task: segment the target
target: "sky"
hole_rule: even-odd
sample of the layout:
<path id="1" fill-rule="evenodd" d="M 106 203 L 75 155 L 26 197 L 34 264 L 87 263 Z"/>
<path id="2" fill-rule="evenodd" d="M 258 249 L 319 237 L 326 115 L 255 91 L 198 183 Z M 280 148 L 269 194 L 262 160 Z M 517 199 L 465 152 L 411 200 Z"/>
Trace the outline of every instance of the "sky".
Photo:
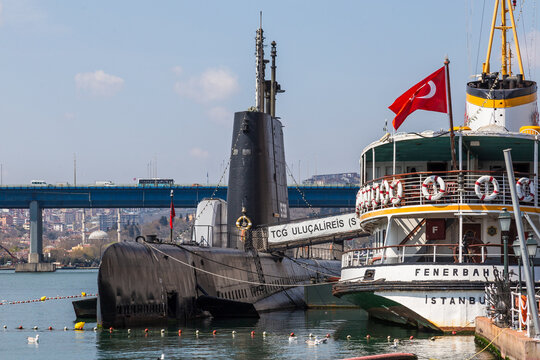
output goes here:
<path id="1" fill-rule="evenodd" d="M 3 184 L 25 184 L 37 179 L 50 183 L 73 182 L 75 157 L 78 185 L 110 180 L 117 184 L 133 184 L 135 179 L 153 176 L 175 179 L 178 184 L 216 184 L 226 168 L 231 146 L 233 113 L 253 107 L 255 77 L 254 38 L 262 10 L 266 43 L 277 41 L 277 78 L 286 92 L 278 95 L 276 110 L 284 125 L 286 161 L 297 182 L 316 174 L 359 171 L 358 160 L 363 148 L 384 135 L 385 120 L 390 128 L 393 114 L 387 107 L 407 89 L 443 65 L 445 56 L 449 56 L 454 123 L 459 126 L 463 121 L 466 82 L 479 73 L 485 56 L 494 2 L 481 0 L 430 1 L 247 1 L 106 1 L 0 0 L 0 150 L 1 180 Z M 535 79 L 540 62 L 538 55 L 538 6 L 533 2 L 518 1 L 516 12 L 526 78 Z M 406 120 L 399 131 L 408 132 L 449 128 L 446 114 L 417 111 Z M 491 69 L 500 69 L 497 36 Z"/>

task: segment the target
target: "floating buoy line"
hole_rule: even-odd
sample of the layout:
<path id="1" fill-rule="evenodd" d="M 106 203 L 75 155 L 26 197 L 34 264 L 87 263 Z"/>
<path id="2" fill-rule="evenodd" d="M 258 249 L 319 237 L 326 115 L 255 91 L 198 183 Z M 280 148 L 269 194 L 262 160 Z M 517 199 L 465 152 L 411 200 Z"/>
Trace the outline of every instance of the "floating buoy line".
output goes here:
<path id="1" fill-rule="evenodd" d="M 82 298 L 87 297 L 98 296 L 98 294 L 88 294 L 82 291 L 80 295 L 58 296 L 52 297 L 42 296 L 42 297 L 38 299 L 34 299 L 17 301 L 3 301 L 5 300 L 0 301 L 0 305 L 5 305 L 22 304 L 40 302 L 48 301 L 53 300 L 69 299 Z"/>
<path id="2" fill-rule="evenodd" d="M 116 329 L 112 327 L 107 329 L 100 327 L 94 327 L 90 329 L 84 329 L 85 322 L 77 322 L 72 329 L 65 326 L 62 328 L 54 328 L 50 326 L 46 328 L 47 332 L 52 332 L 53 330 L 64 331 L 72 330 L 81 332 L 84 331 L 89 332 L 116 333 L 118 336 L 124 333 L 129 337 L 140 334 L 147 338 L 149 335 L 162 336 L 168 335 L 170 336 L 187 337 L 191 336 L 197 338 L 202 336 L 215 337 L 219 334 L 227 334 L 233 338 L 244 335 L 253 339 L 259 337 L 265 339 L 271 336 L 274 338 L 279 337 L 284 339 L 288 338 L 290 342 L 299 339 L 303 339 L 307 341 L 315 339 L 319 339 L 318 344 L 325 344 L 327 339 L 333 339 L 337 341 L 373 341 L 384 342 L 385 340 L 394 347 L 409 344 L 418 340 L 412 335 L 407 338 L 400 339 L 394 338 L 392 342 L 392 336 L 382 337 L 373 337 L 369 334 L 353 337 L 350 335 L 342 336 L 332 335 L 329 333 L 316 335 L 312 333 L 306 335 L 300 336 L 292 332 L 284 334 L 271 333 L 264 331 L 246 330 L 243 334 L 233 330 L 229 333 L 226 329 L 203 331 L 196 329 L 191 331 L 187 331 L 180 329 L 177 330 L 140 328 L 136 329 Z M 14 330 L 38 330 L 37 326 L 27 328 L 21 325 L 10 328 Z M 433 336 L 422 340 L 436 341 L 444 336 Z M 10 327 L 3 324 L 3 332 L 9 331 Z"/>

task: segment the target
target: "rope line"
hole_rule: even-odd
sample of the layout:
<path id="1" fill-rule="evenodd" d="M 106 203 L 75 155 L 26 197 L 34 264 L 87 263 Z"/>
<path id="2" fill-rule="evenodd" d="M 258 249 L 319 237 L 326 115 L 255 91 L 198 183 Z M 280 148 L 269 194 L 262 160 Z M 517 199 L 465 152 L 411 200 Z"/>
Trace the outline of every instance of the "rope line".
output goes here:
<path id="1" fill-rule="evenodd" d="M 51 297 L 47 297 L 43 296 L 42 298 L 36 299 L 27 300 L 15 301 L 0 301 L 0 305 L 5 305 L 22 304 L 27 303 L 42 302 L 52 300 L 68 299 L 77 298 L 82 298 L 87 297 L 98 296 L 98 294 L 86 294 L 85 292 L 85 295 L 79 294 L 81 295 L 60 296 Z"/>
<path id="2" fill-rule="evenodd" d="M 205 273 L 212 276 L 221 278 L 232 281 L 254 285 L 260 286 L 275 287 L 287 287 L 291 288 L 296 287 L 309 287 L 326 285 L 330 283 L 301 284 L 279 284 L 265 283 L 234 278 L 227 276 L 211 272 L 197 267 L 183 261 L 179 259 L 175 258 L 151 245 L 147 243 L 145 244 L 155 251 L 163 255 L 166 255 L 168 258 L 173 260 L 192 269 Z"/>
<path id="3" fill-rule="evenodd" d="M 482 349 L 478 352 L 473 355 L 473 356 L 466 359 L 466 360 L 470 360 L 474 358 L 481 353 L 487 349 L 495 340 L 496 339 L 503 333 L 506 329 L 503 328 L 487 345 Z"/>
<path id="4" fill-rule="evenodd" d="M 216 193 L 220 188 L 231 162 L 232 156 L 232 151 L 235 149 L 240 137 L 241 133 L 241 129 L 239 129 L 234 143 L 231 149 L 231 154 L 218 182 L 210 197 L 210 198 L 214 198 Z M 203 208 L 199 214 L 198 214 L 194 220 L 194 224 L 196 222 L 205 211 L 208 206 L 211 203 L 207 202 Z M 176 238 L 181 237 L 187 233 L 187 231 L 192 229 L 192 227 L 189 227 L 177 235 Z"/>
<path id="5" fill-rule="evenodd" d="M 231 265 L 223 263 L 211 258 L 204 256 L 185 247 L 179 244 L 171 243 L 163 243 L 165 244 L 172 245 L 180 248 L 183 250 L 201 258 L 208 261 L 227 267 L 237 270 L 257 275 L 258 273 L 255 271 L 244 269 Z M 265 276 L 282 279 L 288 279 L 289 277 L 274 275 L 266 275 L 265 273 Z"/>
<path id="6" fill-rule="evenodd" d="M 305 196 L 305 193 L 300 190 L 299 185 L 294 176 L 287 163 L 285 162 L 287 172 L 288 172 L 292 179 L 294 183 L 296 189 L 299 193 L 301 195 L 302 199 L 307 206 L 308 204 L 308 208 L 312 211 L 313 215 L 317 215 L 313 207 L 307 200 Z"/>

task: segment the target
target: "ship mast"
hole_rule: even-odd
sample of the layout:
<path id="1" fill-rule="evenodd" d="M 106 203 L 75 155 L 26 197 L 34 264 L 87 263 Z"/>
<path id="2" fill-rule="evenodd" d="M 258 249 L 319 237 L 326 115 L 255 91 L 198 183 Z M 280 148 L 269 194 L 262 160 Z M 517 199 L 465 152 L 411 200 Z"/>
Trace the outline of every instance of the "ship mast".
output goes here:
<path id="1" fill-rule="evenodd" d="M 523 67 L 517 33 L 511 0 L 496 0 L 493 15 L 490 33 L 490 37 L 488 47 L 486 59 L 482 70 L 483 74 L 490 73 L 490 59 L 495 29 L 501 30 L 501 37 L 502 41 L 501 48 L 501 71 L 503 78 L 512 75 L 511 64 L 511 51 L 507 39 L 507 30 L 512 29 L 513 36 L 515 44 L 517 57 L 520 70 L 520 74 L 524 75 Z M 501 8 L 501 25 L 496 27 L 496 21 L 500 2 Z M 510 14 L 511 25 L 507 26 L 506 13 Z"/>
<path id="2" fill-rule="evenodd" d="M 265 73 L 264 46 L 264 39 L 262 25 L 262 11 L 260 14 L 260 26 L 256 33 L 256 94 L 255 105 L 256 111 L 260 112 L 264 112 L 265 88 Z"/>

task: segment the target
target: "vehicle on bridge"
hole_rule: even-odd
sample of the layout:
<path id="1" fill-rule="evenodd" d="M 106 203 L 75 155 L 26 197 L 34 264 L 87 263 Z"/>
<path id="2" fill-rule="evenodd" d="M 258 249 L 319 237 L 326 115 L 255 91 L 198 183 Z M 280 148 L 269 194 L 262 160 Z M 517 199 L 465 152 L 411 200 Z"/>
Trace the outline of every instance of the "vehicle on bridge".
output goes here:
<path id="1" fill-rule="evenodd" d="M 142 178 L 138 179 L 138 185 L 141 186 L 169 186 L 174 185 L 174 179 L 158 178 Z"/>
<path id="2" fill-rule="evenodd" d="M 34 186 L 46 186 L 47 184 L 47 182 L 43 180 L 31 180 L 31 183 L 30 184 Z"/>

